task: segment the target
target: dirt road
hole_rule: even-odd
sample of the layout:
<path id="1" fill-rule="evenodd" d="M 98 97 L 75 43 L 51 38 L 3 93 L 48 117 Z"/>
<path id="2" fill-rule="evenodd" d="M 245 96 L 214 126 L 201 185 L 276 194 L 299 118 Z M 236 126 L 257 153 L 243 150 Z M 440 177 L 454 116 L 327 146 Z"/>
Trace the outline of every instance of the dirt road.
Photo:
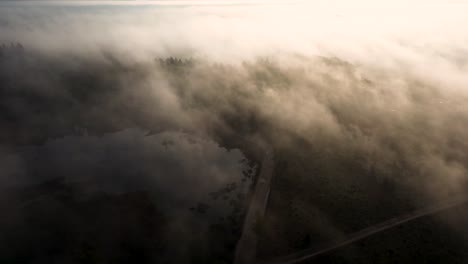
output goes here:
<path id="1" fill-rule="evenodd" d="M 316 249 L 306 249 L 277 259 L 272 261 L 263 262 L 263 263 L 274 264 L 286 264 L 297 263 L 305 260 L 310 259 L 329 252 L 363 239 L 378 233 L 413 220 L 439 212 L 468 202 L 468 196 L 463 196 L 437 205 L 415 211 L 409 214 L 390 219 L 386 221 L 359 231 L 342 240 L 318 250 Z"/>
<path id="2" fill-rule="evenodd" d="M 262 162 L 260 173 L 257 180 L 253 195 L 251 199 L 250 205 L 245 218 L 241 237 L 236 248 L 234 264 L 250 264 L 255 263 L 257 243 L 257 235 L 255 228 L 259 220 L 264 216 L 268 201 L 270 190 L 270 186 L 273 173 L 274 160 L 272 147 L 267 145 L 263 148 L 265 153 Z"/>

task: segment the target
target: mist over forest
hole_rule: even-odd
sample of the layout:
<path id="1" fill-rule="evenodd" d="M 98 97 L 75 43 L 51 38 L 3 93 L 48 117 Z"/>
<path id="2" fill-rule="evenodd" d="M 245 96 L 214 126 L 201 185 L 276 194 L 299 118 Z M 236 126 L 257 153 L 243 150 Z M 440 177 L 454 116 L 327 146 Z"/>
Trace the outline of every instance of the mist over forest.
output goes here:
<path id="1" fill-rule="evenodd" d="M 0 96 L 0 207 L 7 216 L 0 221 L 0 263 L 220 263 L 233 263 L 243 224 L 265 159 L 265 149 L 273 150 L 273 175 L 266 213 L 255 229 L 258 237 L 257 259 L 265 260 L 335 241 L 360 230 L 398 216 L 457 197 L 465 197 L 468 184 L 468 74 L 468 33 L 463 29 L 468 3 L 435 1 L 379 2 L 338 0 L 330 2 L 205 2 L 169 1 L 148 3 L 110 2 L 0 2 Z M 364 242 L 351 248 L 315 260 L 320 263 L 412 263 L 429 258 L 442 263 L 466 263 L 468 235 L 466 205 L 442 215 L 431 216 L 408 230 L 399 229 L 382 243 Z"/>

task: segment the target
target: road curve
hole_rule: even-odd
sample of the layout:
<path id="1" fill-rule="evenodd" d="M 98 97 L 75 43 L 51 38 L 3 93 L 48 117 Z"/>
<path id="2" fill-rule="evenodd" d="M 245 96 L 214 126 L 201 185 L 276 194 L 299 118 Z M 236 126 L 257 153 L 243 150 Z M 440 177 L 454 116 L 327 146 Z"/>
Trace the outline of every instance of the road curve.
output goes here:
<path id="1" fill-rule="evenodd" d="M 266 144 L 263 146 L 264 152 L 264 156 L 262 160 L 260 173 L 258 177 L 248 210 L 244 221 L 242 233 L 237 245 L 235 255 L 234 264 L 250 264 L 255 263 L 257 243 L 257 234 L 255 230 L 255 227 L 260 219 L 264 216 L 267 206 L 273 172 L 274 163 L 274 159 L 272 147 Z"/>
<path id="2" fill-rule="evenodd" d="M 390 219 L 386 221 L 359 231 L 336 243 L 325 247 L 319 250 L 313 249 L 306 249 L 271 261 L 261 262 L 265 264 L 286 264 L 297 263 L 305 260 L 310 259 L 329 252 L 350 244 L 391 228 L 419 218 L 439 212 L 468 202 L 468 196 L 464 196 L 433 206 L 415 211 L 405 215 Z"/>

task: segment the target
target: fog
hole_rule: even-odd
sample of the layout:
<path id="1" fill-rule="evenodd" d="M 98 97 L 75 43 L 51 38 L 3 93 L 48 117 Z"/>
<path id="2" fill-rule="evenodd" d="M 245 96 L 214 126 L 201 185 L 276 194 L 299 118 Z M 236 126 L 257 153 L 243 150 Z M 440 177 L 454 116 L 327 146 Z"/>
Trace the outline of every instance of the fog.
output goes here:
<path id="1" fill-rule="evenodd" d="M 266 1 L 242 2 L 231 1 L 55 2 L 16 2 L 0 1 L 0 43 L 4 43 L 0 55 L 0 145 L 0 165 L 4 173 L 0 179 L 2 187 L 42 181 L 37 175 L 88 175 L 101 174 L 112 178 L 101 180 L 115 186 L 130 188 L 126 178 L 118 179 L 100 168 L 103 159 L 122 161 L 112 169 L 124 175 L 141 175 L 136 184 L 156 186 L 167 198 L 199 187 L 189 200 L 204 200 L 200 195 L 226 184 L 237 181 L 243 168 L 238 162 L 242 157 L 258 162 L 263 155 L 255 146 L 265 143 L 279 151 L 287 149 L 306 155 L 311 151 L 318 154 L 310 159 L 324 167 L 339 167 L 347 162 L 381 181 L 395 182 L 412 190 L 416 203 L 431 203 L 465 192 L 468 176 L 468 103 L 468 32 L 463 28 L 468 22 L 468 2 L 462 1 L 335 1 Z M 205 139 L 208 146 L 198 152 L 186 138 L 179 139 L 175 149 L 153 142 L 169 135 L 165 133 Z M 159 163 L 145 163 L 150 158 L 163 162 L 183 164 L 172 172 Z M 181 175 L 183 180 L 176 178 L 151 178 L 153 174 Z M 86 129 L 87 136 L 73 136 L 77 129 Z M 44 156 L 33 162 L 31 155 Z M 199 159 L 194 152 L 203 154 L 205 159 Z M 129 155 L 119 152 L 122 145 Z M 64 153 L 72 153 L 72 161 Z M 240 192 L 247 193 L 248 185 Z"/>
<path id="2" fill-rule="evenodd" d="M 1 100 L 5 109 L 21 117 L 27 124 L 43 122 L 42 127 L 57 126 L 30 113 L 31 104 L 18 100 L 16 92 L 27 93 L 31 89 L 46 102 L 70 102 L 75 116 L 85 122 L 106 123 L 101 126 L 140 126 L 144 123 L 152 129 L 168 126 L 208 134 L 218 131 L 237 133 L 226 118 L 245 120 L 247 115 L 273 127 L 275 132 L 259 132 L 247 124 L 247 137 L 271 138 L 275 141 L 288 142 L 288 137 L 280 133 L 291 133 L 317 145 L 325 137 L 332 151 L 357 151 L 366 163 L 373 164 L 384 171 L 392 169 L 395 163 L 403 163 L 428 178 L 421 183 L 430 187 L 443 186 L 450 192 L 465 180 L 465 128 L 468 116 L 466 105 L 468 80 L 466 76 L 468 52 L 465 46 L 468 36 L 462 25 L 466 24 L 468 7 L 463 1 L 445 2 L 437 1 L 385 2 L 356 1 L 352 4 L 341 1 L 285 2 L 135 2 L 2 2 L 0 11 L 1 43 L 20 42 L 26 50 L 22 59 L 7 55 L 15 50 L 5 46 L 2 67 L 3 91 L 7 97 Z M 81 81 L 99 90 L 101 85 L 109 89 L 92 102 L 78 102 L 66 87 L 73 86 L 79 90 Z M 169 57 L 193 59 L 198 63 L 181 75 L 157 62 L 156 58 Z M 58 103 L 49 110 L 54 113 L 62 106 Z M 8 141 L 10 133 L 7 128 L 4 140 Z M 49 118 L 48 109 L 42 118 Z M 88 80 L 78 80 L 83 74 Z M 64 124 L 60 129 L 70 129 Z M 55 130 L 52 134 L 64 134 Z"/>
<path id="3" fill-rule="evenodd" d="M 139 2 L 135 1 L 81 2 L 71 1 L 49 2 L 2 3 L 2 41 L 34 42 L 34 47 L 56 51 L 71 50 L 85 52 L 99 48 L 116 48 L 132 56 L 146 57 L 145 51 L 167 56 L 167 52 L 192 52 L 198 55 L 221 60 L 273 55 L 280 53 L 291 53 L 305 55 L 338 55 L 344 59 L 357 59 L 382 63 L 381 59 L 433 59 L 442 53 L 463 53 L 463 43 L 468 39 L 462 26 L 466 21 L 466 4 L 461 1 L 449 3 L 442 1 L 370 1 L 360 0 L 350 3 L 343 1 L 313 1 L 305 2 L 291 1 L 275 2 L 255 1 L 251 2 L 221 1 L 210 2 L 198 1 L 149 1 Z"/>

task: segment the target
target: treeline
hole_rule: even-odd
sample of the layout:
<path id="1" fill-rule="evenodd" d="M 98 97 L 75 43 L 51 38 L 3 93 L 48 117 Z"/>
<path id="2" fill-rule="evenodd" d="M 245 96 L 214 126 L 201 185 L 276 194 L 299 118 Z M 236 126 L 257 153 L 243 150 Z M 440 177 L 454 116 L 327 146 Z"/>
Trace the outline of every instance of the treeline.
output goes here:
<path id="1" fill-rule="evenodd" d="M 166 58 L 158 58 L 154 60 L 159 63 L 159 65 L 164 67 L 177 66 L 192 66 L 196 63 L 195 59 L 191 58 L 182 58 L 172 57 L 173 56 Z"/>
<path id="2" fill-rule="evenodd" d="M 14 43 L 4 44 L 4 43 L 0 45 L 0 57 L 11 55 L 22 54 L 24 51 L 25 50 L 23 45 L 20 43 Z"/>

